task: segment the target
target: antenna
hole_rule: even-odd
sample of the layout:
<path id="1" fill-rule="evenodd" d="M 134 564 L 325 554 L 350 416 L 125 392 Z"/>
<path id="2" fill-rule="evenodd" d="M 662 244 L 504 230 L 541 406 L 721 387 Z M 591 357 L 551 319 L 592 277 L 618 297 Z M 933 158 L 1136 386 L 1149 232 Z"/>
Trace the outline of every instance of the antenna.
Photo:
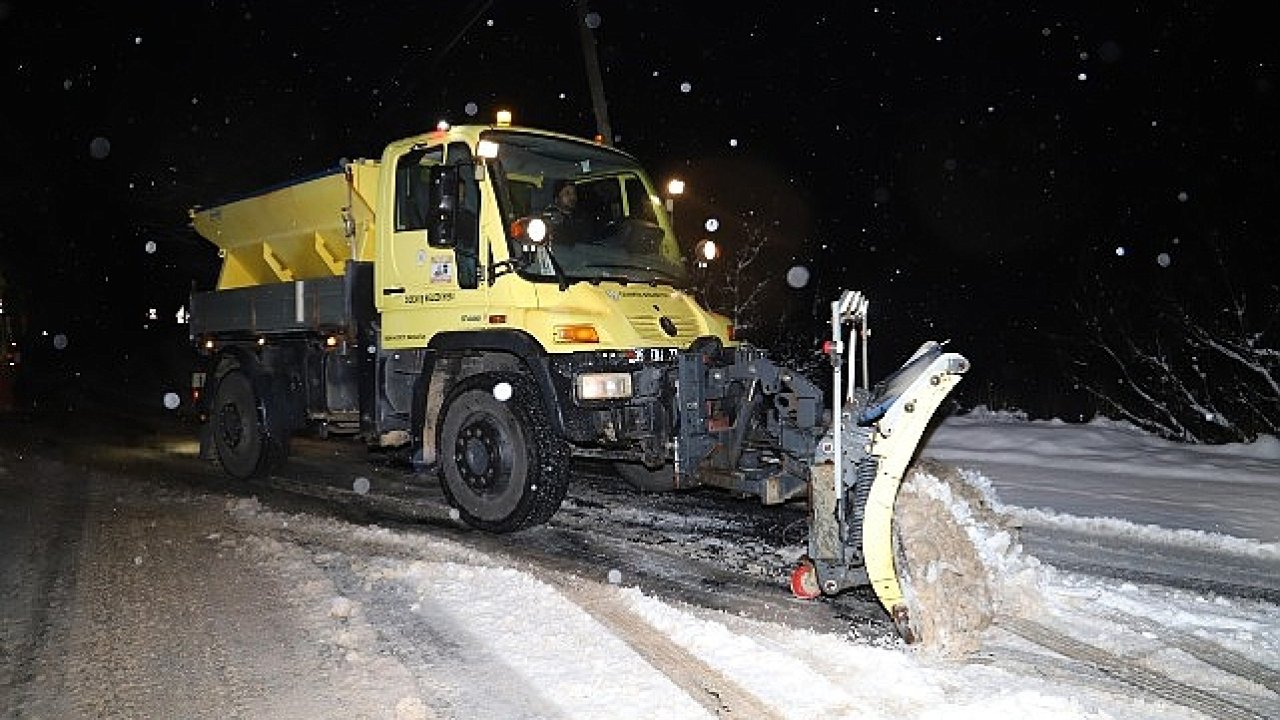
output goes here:
<path id="1" fill-rule="evenodd" d="M 613 143 L 613 134 L 609 121 L 601 74 L 598 59 L 594 34 L 591 27 L 587 23 L 587 0 L 577 0 L 576 7 L 577 22 L 581 41 L 597 127 L 597 132 L 603 140 L 604 144 L 611 147 Z"/>

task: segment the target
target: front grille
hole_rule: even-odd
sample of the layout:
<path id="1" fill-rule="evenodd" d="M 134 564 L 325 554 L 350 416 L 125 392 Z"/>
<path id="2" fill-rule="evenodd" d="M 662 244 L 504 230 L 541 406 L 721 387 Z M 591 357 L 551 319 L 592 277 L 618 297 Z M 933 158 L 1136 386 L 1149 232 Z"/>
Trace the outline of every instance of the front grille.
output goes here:
<path id="1" fill-rule="evenodd" d="M 687 343 L 700 335 L 696 318 L 691 315 L 665 315 L 672 321 L 678 333 L 674 337 L 669 335 L 662 329 L 660 322 L 661 314 L 628 315 L 628 319 L 643 342 L 664 344 L 675 342 Z"/>

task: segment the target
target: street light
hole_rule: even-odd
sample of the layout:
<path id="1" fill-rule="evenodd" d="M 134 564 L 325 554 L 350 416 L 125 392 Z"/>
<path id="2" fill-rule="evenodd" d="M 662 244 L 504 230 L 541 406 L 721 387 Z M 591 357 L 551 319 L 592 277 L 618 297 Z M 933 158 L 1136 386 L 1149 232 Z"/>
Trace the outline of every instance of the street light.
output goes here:
<path id="1" fill-rule="evenodd" d="M 670 212 L 674 212 L 674 201 L 675 197 L 683 194 L 685 187 L 684 181 L 677 178 L 672 178 L 667 185 L 667 190 L 668 196 L 666 200 L 666 209 Z"/>
<path id="2" fill-rule="evenodd" d="M 669 180 L 666 187 L 667 191 L 667 197 L 665 201 L 665 206 L 668 213 L 672 231 L 676 232 L 676 225 L 674 207 L 675 201 L 675 197 L 683 194 L 685 188 L 685 184 L 683 180 L 676 178 Z"/>

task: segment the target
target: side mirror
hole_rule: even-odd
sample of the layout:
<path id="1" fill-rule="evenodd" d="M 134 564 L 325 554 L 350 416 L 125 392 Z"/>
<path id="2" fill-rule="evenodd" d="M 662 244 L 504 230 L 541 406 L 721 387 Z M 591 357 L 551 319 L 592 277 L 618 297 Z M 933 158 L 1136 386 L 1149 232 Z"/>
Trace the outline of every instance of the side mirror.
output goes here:
<path id="1" fill-rule="evenodd" d="M 428 244 L 437 247 L 451 247 L 455 244 L 454 231 L 456 214 L 459 202 L 459 180 L 458 171 L 455 166 L 435 166 L 430 169 L 429 184 L 430 216 L 428 220 Z"/>

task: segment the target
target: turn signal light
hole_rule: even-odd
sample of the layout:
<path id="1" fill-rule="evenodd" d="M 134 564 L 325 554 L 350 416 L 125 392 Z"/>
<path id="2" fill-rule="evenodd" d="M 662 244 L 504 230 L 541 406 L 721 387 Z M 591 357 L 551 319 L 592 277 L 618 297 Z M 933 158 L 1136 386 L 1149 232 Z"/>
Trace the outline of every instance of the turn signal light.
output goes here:
<path id="1" fill-rule="evenodd" d="M 600 343 L 599 335 L 596 329 L 593 325 L 565 325 L 554 327 L 554 334 L 555 341 L 561 343 Z"/>

